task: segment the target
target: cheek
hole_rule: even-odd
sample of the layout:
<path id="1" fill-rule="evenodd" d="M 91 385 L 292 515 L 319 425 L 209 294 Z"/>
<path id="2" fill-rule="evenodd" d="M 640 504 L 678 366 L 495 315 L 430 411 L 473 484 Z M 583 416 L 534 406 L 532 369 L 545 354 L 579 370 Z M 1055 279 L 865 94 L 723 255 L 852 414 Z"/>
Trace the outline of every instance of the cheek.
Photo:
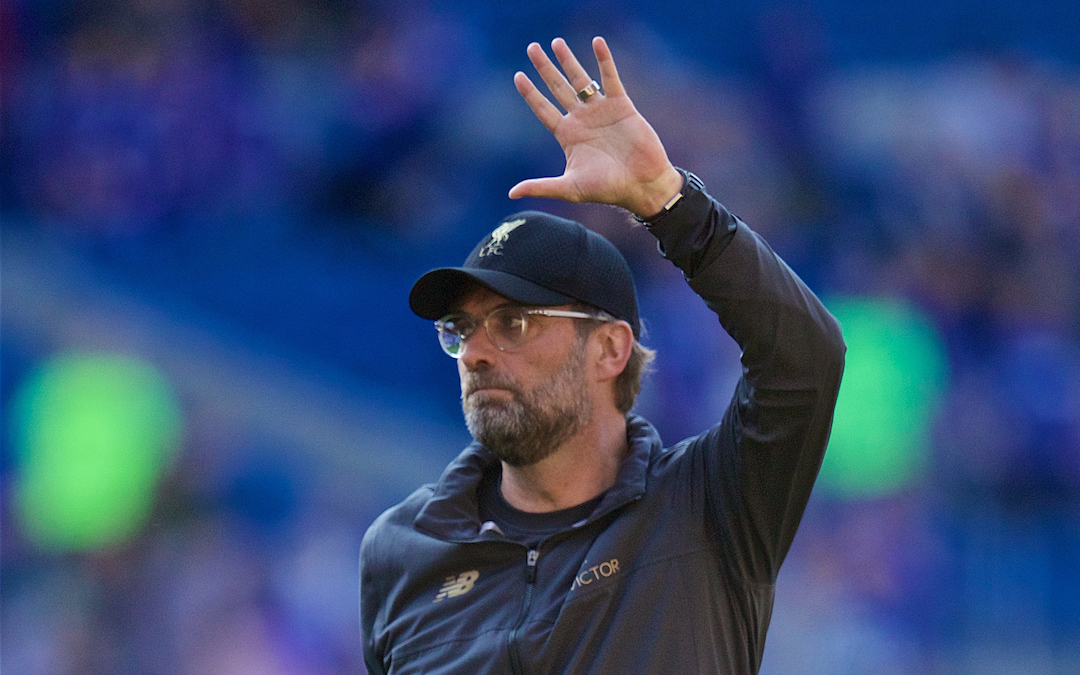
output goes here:
<path id="1" fill-rule="evenodd" d="M 463 393 L 464 393 L 465 385 L 467 374 L 467 370 L 464 364 L 460 358 L 456 361 L 459 378 L 459 383 Z"/>

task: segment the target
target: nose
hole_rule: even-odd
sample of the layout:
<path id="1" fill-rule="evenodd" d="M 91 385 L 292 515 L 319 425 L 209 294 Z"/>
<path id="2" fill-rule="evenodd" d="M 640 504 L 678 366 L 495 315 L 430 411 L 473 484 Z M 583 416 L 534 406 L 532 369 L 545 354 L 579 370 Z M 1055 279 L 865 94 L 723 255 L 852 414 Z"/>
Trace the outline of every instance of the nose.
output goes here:
<path id="1" fill-rule="evenodd" d="M 462 342 L 459 360 L 466 370 L 472 371 L 485 364 L 491 366 L 499 351 L 488 338 L 486 330 L 481 326 Z"/>

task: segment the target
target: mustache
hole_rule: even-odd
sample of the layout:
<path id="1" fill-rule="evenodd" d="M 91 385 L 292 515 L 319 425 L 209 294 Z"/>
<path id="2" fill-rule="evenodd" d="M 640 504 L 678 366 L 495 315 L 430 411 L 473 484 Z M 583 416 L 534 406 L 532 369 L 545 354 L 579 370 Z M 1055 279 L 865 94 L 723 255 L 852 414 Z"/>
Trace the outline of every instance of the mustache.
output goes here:
<path id="1" fill-rule="evenodd" d="M 462 397 L 466 398 L 472 394 L 479 390 L 492 388 L 497 389 L 503 389 L 509 391 L 515 395 L 519 395 L 521 392 L 516 382 L 509 378 L 492 373 L 470 373 L 463 379 Z"/>

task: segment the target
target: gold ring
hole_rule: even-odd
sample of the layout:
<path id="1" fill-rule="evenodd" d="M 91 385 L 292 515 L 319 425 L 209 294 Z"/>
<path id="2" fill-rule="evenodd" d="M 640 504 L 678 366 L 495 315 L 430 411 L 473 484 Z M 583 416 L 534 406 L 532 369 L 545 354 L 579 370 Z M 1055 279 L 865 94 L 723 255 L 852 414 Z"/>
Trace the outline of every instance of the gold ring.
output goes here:
<path id="1" fill-rule="evenodd" d="M 579 91 L 577 93 L 578 98 L 583 102 L 600 91 L 600 85 L 593 79 L 589 84 Z"/>

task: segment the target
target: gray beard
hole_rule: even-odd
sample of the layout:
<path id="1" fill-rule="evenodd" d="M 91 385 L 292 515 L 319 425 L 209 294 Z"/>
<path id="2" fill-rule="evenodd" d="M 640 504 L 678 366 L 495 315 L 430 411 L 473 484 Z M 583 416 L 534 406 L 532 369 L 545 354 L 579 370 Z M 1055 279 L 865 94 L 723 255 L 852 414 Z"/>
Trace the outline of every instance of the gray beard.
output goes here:
<path id="1" fill-rule="evenodd" d="M 467 426 L 474 439 L 510 466 L 519 467 L 532 465 L 551 455 L 560 445 L 580 431 L 591 417 L 592 405 L 587 395 L 584 374 L 585 350 L 580 342 L 564 366 L 548 380 L 529 392 L 523 392 L 516 382 L 479 371 L 469 375 L 466 392 L 486 387 L 499 387 L 510 391 L 514 395 L 510 401 L 473 400 L 464 395 L 462 406 Z"/>

